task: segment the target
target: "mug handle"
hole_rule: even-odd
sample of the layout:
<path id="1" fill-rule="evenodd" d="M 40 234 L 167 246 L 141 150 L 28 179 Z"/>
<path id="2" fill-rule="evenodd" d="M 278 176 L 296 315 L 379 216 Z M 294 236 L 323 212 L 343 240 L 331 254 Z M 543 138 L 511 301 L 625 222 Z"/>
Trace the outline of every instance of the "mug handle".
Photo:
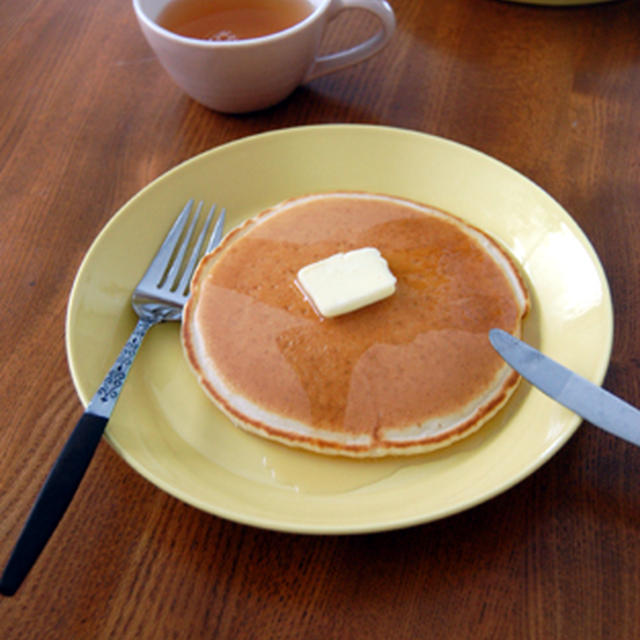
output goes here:
<path id="1" fill-rule="evenodd" d="M 306 82 L 360 62 L 372 56 L 382 49 L 387 43 L 395 29 L 395 15 L 389 4 L 384 0 L 334 0 L 329 10 L 329 21 L 333 20 L 340 12 L 351 9 L 365 9 L 378 17 L 381 24 L 380 28 L 373 36 L 361 43 L 349 49 L 317 58 L 302 82 Z"/>

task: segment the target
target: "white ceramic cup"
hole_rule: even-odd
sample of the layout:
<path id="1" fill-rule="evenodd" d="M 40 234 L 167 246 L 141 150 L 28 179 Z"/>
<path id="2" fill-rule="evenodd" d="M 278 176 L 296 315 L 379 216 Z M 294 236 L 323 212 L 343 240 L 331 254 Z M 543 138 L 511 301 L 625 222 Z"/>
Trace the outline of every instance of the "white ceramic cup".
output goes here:
<path id="1" fill-rule="evenodd" d="M 316 7 L 307 18 L 286 30 L 263 37 L 232 41 L 209 41 L 179 36 L 159 26 L 155 21 L 169 0 L 133 0 L 133 7 L 143 34 L 162 65 L 178 86 L 197 101 L 216 111 L 231 113 L 248 112 L 268 107 L 284 99 L 299 85 L 316 78 L 362 61 L 380 51 L 387 43 L 395 28 L 395 15 L 386 0 L 310 0 Z M 377 32 L 367 40 L 348 49 L 318 57 L 318 51 L 326 24 L 341 12 L 350 9 L 365 9 L 379 18 L 380 26 Z"/>

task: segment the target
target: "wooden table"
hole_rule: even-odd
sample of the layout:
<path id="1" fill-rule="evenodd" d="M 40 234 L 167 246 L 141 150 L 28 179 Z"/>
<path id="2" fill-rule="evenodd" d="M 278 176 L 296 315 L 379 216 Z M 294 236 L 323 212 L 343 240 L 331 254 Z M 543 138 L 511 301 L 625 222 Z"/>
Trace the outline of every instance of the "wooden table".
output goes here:
<path id="1" fill-rule="evenodd" d="M 313 123 L 370 123 L 414 129 L 453 139 L 494 156 L 537 182 L 568 210 L 592 242 L 609 278 L 615 310 L 615 341 L 605 387 L 640 406 L 640 258 L 640 2 L 633 0 L 576 8 L 548 8 L 486 0 L 391 0 L 399 21 L 396 35 L 382 54 L 359 66 L 313 82 L 273 109 L 244 116 L 217 115 L 193 102 L 172 84 L 143 40 L 128 0 L 4 2 L 0 9 L 0 178 L 2 278 L 0 282 L 0 563 L 4 565 L 39 488 L 81 410 L 67 367 L 64 337 L 65 311 L 74 276 L 93 238 L 119 207 L 157 176 L 187 158 L 228 141 L 277 128 Z M 67 514 L 17 595 L 0 599 L 0 636 L 4 638 L 591 638 L 636 638 L 640 632 L 640 450 L 585 423 L 559 453 L 529 478 L 492 500 L 450 518 L 403 530 L 356 536 L 308 536 L 264 531 L 220 519 L 183 504 L 140 477 L 103 442 Z M 345 19 L 333 30 L 329 43 L 344 40 L 358 25 Z"/>

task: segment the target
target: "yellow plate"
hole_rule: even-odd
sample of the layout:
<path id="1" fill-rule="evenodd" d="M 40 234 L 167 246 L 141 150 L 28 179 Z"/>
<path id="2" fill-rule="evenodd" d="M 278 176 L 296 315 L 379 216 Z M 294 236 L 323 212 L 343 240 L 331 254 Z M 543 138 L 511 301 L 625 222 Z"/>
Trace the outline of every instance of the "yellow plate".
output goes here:
<path id="1" fill-rule="evenodd" d="M 322 125 L 280 130 L 235 141 L 195 157 L 158 178 L 126 204 L 103 229 L 86 255 L 73 287 L 67 316 L 67 351 L 74 383 L 85 406 L 136 323 L 129 296 L 177 212 L 189 197 L 220 203 L 228 208 L 227 228 L 286 198 L 312 192 L 345 189 L 375 191 L 403 196 L 441 207 L 487 230 L 505 245 L 521 265 L 532 292 L 533 310 L 525 325 L 525 339 L 597 384 L 603 380 L 610 356 L 613 316 L 607 281 L 594 250 L 570 216 L 550 196 L 526 178 L 492 158 L 451 141 L 411 131 L 374 126 Z M 182 355 L 176 323 L 153 328 L 139 354 L 106 432 L 106 439 L 131 466 L 155 485 L 193 506 L 232 520 L 270 529 L 312 533 L 350 533 L 390 529 L 425 522 L 459 512 L 503 492 L 542 465 L 571 437 L 581 420 L 524 383 L 505 409 L 478 433 L 440 452 L 408 458 L 371 461 L 345 460 L 298 451 L 249 435 L 233 427 L 202 394 Z"/>

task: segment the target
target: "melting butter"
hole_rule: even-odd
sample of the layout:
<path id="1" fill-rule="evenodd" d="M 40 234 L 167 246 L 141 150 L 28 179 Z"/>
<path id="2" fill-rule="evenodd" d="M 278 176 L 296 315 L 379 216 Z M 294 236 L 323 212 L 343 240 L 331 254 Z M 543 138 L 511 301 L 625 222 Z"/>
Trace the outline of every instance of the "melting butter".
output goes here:
<path id="1" fill-rule="evenodd" d="M 305 294 L 318 312 L 325 317 L 333 317 L 347 313 L 381 300 L 395 293 L 396 279 L 389 269 L 388 264 L 378 249 L 370 246 L 343 253 L 338 253 L 330 257 L 308 265 L 298 271 L 297 281 Z"/>

